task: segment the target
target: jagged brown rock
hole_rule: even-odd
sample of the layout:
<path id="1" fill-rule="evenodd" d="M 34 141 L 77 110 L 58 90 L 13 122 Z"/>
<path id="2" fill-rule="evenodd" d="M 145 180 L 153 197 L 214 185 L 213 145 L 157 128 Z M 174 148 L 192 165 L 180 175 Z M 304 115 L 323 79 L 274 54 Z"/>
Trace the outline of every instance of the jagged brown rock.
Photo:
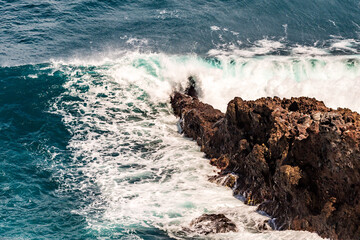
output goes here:
<path id="1" fill-rule="evenodd" d="M 171 103 L 175 114 L 181 118 L 181 125 L 185 135 L 195 139 L 210 160 L 212 164 L 218 166 L 222 173 L 232 172 L 238 175 L 235 192 L 246 195 L 251 194 L 252 201 L 259 204 L 258 209 L 264 211 L 273 217 L 277 229 L 283 229 L 306 230 L 316 232 L 321 236 L 336 239 L 360 239 L 360 118 L 359 114 L 348 109 L 342 109 L 334 110 L 326 107 L 324 103 L 313 98 L 304 97 L 287 99 L 273 98 L 261 98 L 255 101 L 245 101 L 237 97 L 230 101 L 225 114 L 202 102 L 195 98 L 176 92 L 171 97 Z"/>
<path id="2" fill-rule="evenodd" d="M 193 220 L 190 224 L 191 229 L 196 232 L 200 234 L 204 234 L 205 235 L 213 233 L 221 233 L 232 232 L 230 231 L 236 232 L 237 228 L 235 224 L 228 218 L 223 214 L 204 214 L 199 217 Z"/>

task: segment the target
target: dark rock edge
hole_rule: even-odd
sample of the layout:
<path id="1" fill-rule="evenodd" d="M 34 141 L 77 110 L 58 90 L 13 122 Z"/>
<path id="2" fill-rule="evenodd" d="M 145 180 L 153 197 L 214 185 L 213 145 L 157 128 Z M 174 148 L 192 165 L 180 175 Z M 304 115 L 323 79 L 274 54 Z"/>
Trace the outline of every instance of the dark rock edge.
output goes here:
<path id="1" fill-rule="evenodd" d="M 348 109 L 340 109 L 334 110 L 325 106 L 323 102 L 312 98 L 304 97 L 287 99 L 273 98 L 261 98 L 255 101 L 245 101 L 237 97 L 230 101 L 225 114 L 209 105 L 203 103 L 197 99 L 197 94 L 186 95 L 175 91 L 171 97 L 171 104 L 175 115 L 181 118 L 180 124 L 185 135 L 195 140 L 207 157 L 211 159 L 211 163 L 221 169 L 219 175 L 233 173 L 239 176 L 234 185 L 234 194 L 239 194 L 249 197 L 254 204 L 259 204 L 258 210 L 263 211 L 273 217 L 276 229 L 281 230 L 289 229 L 316 232 L 321 236 L 333 239 L 360 239 L 360 152 L 359 148 L 360 136 L 360 115 Z"/>

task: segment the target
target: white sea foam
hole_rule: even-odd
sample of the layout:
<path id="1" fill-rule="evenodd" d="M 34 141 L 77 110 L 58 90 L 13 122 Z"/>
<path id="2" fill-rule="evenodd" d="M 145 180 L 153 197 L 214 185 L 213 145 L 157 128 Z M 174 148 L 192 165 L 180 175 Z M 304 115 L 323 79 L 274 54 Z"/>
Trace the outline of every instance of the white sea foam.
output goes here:
<path id="1" fill-rule="evenodd" d="M 63 189 L 72 188 L 84 193 L 84 197 L 90 193 L 89 189 L 96 188 L 99 192 L 92 197 L 92 203 L 82 209 L 75 210 L 86 217 L 89 227 L 98 232 L 120 228 L 133 232 L 127 238 L 137 239 L 136 230 L 140 228 L 158 228 L 175 238 L 191 238 L 182 234 L 182 228 L 187 226 L 192 219 L 204 213 L 224 213 L 238 224 L 239 232 L 207 236 L 208 239 L 318 239 L 318 235 L 305 232 L 283 231 L 257 231 L 257 225 L 268 218 L 255 212 L 255 207 L 247 206 L 232 196 L 232 190 L 207 182 L 207 176 L 214 174 L 215 169 L 209 165 L 196 144 L 178 134 L 176 125 L 177 119 L 170 113 L 169 96 L 174 89 L 186 88 L 188 76 L 194 76 L 201 91 L 201 99 L 222 110 L 226 109 L 227 102 L 237 95 L 246 99 L 255 99 L 259 97 L 276 95 L 281 97 L 304 96 L 316 97 L 332 107 L 348 107 L 359 112 L 360 106 L 358 98 L 360 75 L 358 56 L 322 56 L 266 57 L 248 58 L 225 54 L 216 56 L 217 60 L 211 59 L 206 60 L 195 55 L 181 56 L 171 56 L 163 54 L 143 54 L 132 52 L 115 59 L 109 58 L 92 62 L 88 61 L 56 62 L 53 67 L 66 73 L 70 79 L 63 85 L 67 92 L 59 97 L 52 110 L 62 115 L 64 122 L 73 135 L 68 147 L 73 155 L 72 167 L 62 174 L 73 177 L 64 178 Z"/>
<path id="2" fill-rule="evenodd" d="M 38 78 L 38 75 L 34 74 L 29 74 L 28 77 L 31 78 Z"/>
<path id="3" fill-rule="evenodd" d="M 163 19 L 170 18 L 179 18 L 180 16 L 180 14 L 178 10 L 170 10 L 164 9 L 162 10 L 157 10 L 158 14 L 160 14 L 156 17 L 160 19 L 161 19 L 165 20 Z"/>
<path id="4" fill-rule="evenodd" d="M 203 100 L 214 105 L 221 110 L 225 110 L 226 103 L 236 95 L 248 100 L 252 100 L 262 97 L 270 96 L 289 97 L 287 98 L 303 96 L 314 97 L 325 102 L 330 108 L 345 107 L 360 112 L 360 101 L 357 96 L 360 89 L 360 77 L 359 56 L 347 57 L 340 56 L 336 57 L 331 56 L 325 57 L 271 57 L 244 59 L 239 58 L 231 62 L 231 57 L 217 57 L 223 61 L 222 69 L 215 69 L 207 73 L 201 72 L 199 76 L 203 93 Z"/>
<path id="5" fill-rule="evenodd" d="M 213 31 L 219 31 L 220 29 L 220 27 L 216 26 L 212 26 L 209 28 Z"/>
<path id="6" fill-rule="evenodd" d="M 315 47 L 299 45 L 297 45 L 293 48 L 292 49 L 292 54 L 297 55 L 301 55 L 314 56 L 318 57 L 319 56 L 329 55 L 329 52 L 325 49 L 323 49 Z"/>
<path id="7" fill-rule="evenodd" d="M 148 40 L 146 39 L 133 38 L 129 38 L 126 42 L 128 44 L 135 46 L 139 46 L 146 45 L 148 44 Z"/>
<path id="8" fill-rule="evenodd" d="M 217 62 L 206 61 L 196 56 L 170 56 L 159 54 L 140 56 L 147 63 L 139 68 L 125 69 L 129 66 L 119 68 L 120 74 L 124 71 L 129 73 L 129 81 L 137 82 L 140 75 L 139 69 L 145 71 L 140 74 L 146 74 L 145 68 L 149 68 L 156 76 L 151 75 L 148 83 L 149 87 L 146 91 L 158 101 L 167 101 L 170 93 L 175 88 L 186 86 L 186 79 L 190 76 L 194 76 L 197 80 L 202 93 L 201 99 L 224 111 L 228 102 L 236 95 L 248 100 L 267 96 L 292 97 L 304 96 L 313 97 L 323 101 L 331 108 L 344 107 L 360 112 L 360 103 L 357 96 L 360 89 L 360 60 L 359 56 L 320 56 L 316 57 L 310 56 L 285 57 L 273 56 L 250 58 L 222 55 L 216 55 Z"/>
<path id="9" fill-rule="evenodd" d="M 335 50 L 346 50 L 354 53 L 358 53 L 357 52 L 356 46 L 359 46 L 360 45 L 360 41 L 353 39 L 334 39 L 330 47 L 330 49 Z"/>
<path id="10" fill-rule="evenodd" d="M 259 55 L 263 55 L 271 53 L 277 50 L 279 50 L 285 47 L 285 45 L 279 41 L 275 41 L 267 39 L 263 39 L 254 42 L 253 46 L 248 48 L 244 48 L 238 47 L 231 43 L 222 44 L 221 48 L 212 49 L 207 53 L 211 56 L 216 56 L 220 55 L 222 56 L 227 55 L 241 57 L 247 57 L 247 58 Z M 221 50 L 225 47 L 226 51 Z M 220 35 L 219 38 L 221 38 Z"/>

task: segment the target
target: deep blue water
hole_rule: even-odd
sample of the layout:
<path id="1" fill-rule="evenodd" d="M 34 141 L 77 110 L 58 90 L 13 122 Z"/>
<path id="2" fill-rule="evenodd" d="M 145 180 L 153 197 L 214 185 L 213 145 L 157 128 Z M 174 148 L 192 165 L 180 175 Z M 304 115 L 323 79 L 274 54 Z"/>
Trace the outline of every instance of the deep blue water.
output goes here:
<path id="1" fill-rule="evenodd" d="M 248 73 L 255 79 L 264 79 L 266 87 L 251 86 L 247 92 L 259 88 L 258 94 L 278 95 L 286 94 L 264 76 L 260 77 L 246 68 L 258 70 L 254 65 L 266 68 L 268 74 L 284 78 L 284 83 L 289 78 L 305 84 L 314 79 L 323 77 L 322 73 L 338 67 L 341 76 L 329 73 L 334 77 L 328 85 L 335 85 L 339 90 L 336 95 L 340 101 L 331 100 L 333 87 L 326 86 L 322 92 L 317 82 L 318 92 L 301 88 L 290 87 L 288 92 L 315 95 L 357 110 L 360 103 L 355 94 L 360 87 L 360 2 L 353 0 L 316 0 L 288 1 L 284 0 L 206 1 L 191 0 L 175 1 L 120 1 L 76 0 L 66 1 L 0 0 L 0 239 L 99 239 L 170 239 L 172 231 L 164 225 L 142 219 L 146 226 L 136 223 L 126 224 L 125 219 L 139 218 L 133 211 L 117 222 L 107 213 L 121 209 L 121 204 L 112 207 L 112 193 L 102 181 L 111 175 L 98 175 L 92 171 L 98 166 L 100 173 L 109 161 L 117 161 L 119 172 L 129 168 L 136 169 L 144 165 L 122 165 L 119 155 L 127 159 L 134 155 L 139 159 L 157 160 L 155 152 L 172 145 L 163 139 L 157 139 L 158 133 L 143 140 L 162 115 L 172 116 L 164 96 L 169 88 L 157 92 L 163 93 L 158 101 L 151 98 L 163 84 L 174 87 L 177 80 L 178 71 L 188 71 L 191 75 L 196 69 L 207 69 L 216 75 L 218 70 L 224 71 L 222 89 L 235 77 L 244 78 Z M 157 182 L 162 177 L 148 173 L 125 180 L 127 184 Z M 97 149 L 90 140 L 94 141 L 102 137 L 109 142 L 109 148 Z M 129 124 L 115 135 L 111 126 Z M 132 126 L 143 127 L 147 131 L 140 132 L 128 131 Z M 269 56 L 285 59 L 269 63 Z M 200 70 L 196 74 L 201 79 L 208 70 Z M 174 169 L 167 169 L 168 178 L 173 176 Z M 205 76 L 201 84 L 207 85 Z M 211 101 L 208 94 L 204 99 Z M 286 73 L 278 73 L 283 68 Z M 350 85 L 348 90 L 342 85 Z M 344 84 L 345 78 L 351 81 Z M 97 150 L 101 155 L 94 155 Z"/>
<path id="2" fill-rule="evenodd" d="M 125 42 L 131 38 L 148 39 L 147 47 L 143 50 L 171 53 L 187 53 L 192 52 L 203 54 L 222 43 L 231 43 L 238 45 L 237 41 L 242 41 L 242 47 L 251 45 L 254 41 L 266 38 L 278 40 L 282 39 L 288 45 L 296 44 L 326 46 L 335 38 L 350 39 L 359 39 L 360 25 L 359 2 L 354 0 L 340 1 L 336 0 L 272 1 L 268 0 L 256 1 L 249 0 L 243 1 L 97 1 L 90 0 L 84 1 L 25 1 L 2 1 L 0 3 L 1 22 L 0 29 L 0 64 L 6 64 L 13 65 L 44 62 L 54 58 L 63 58 L 101 53 L 115 49 L 127 49 L 131 46 Z M 229 32 L 222 33 L 222 39 L 209 28 L 215 26 L 239 33 L 235 36 Z"/>

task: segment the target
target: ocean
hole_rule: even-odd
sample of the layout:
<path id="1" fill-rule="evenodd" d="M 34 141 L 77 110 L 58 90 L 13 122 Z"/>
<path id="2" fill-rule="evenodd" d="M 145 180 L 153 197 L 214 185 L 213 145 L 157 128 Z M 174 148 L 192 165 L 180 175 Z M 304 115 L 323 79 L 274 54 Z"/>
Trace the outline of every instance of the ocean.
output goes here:
<path id="1" fill-rule="evenodd" d="M 223 111 L 230 100 L 236 96 L 249 100 L 268 96 L 291 97 L 304 96 L 315 97 L 331 108 L 343 107 L 360 112 L 360 3 L 354 0 L 278 1 L 261 0 L 227 1 L 160 1 L 72 0 L 66 1 L 0 0 L 0 239 L 321 239 L 317 234 L 301 231 L 287 231 L 259 230 L 258 225 L 270 217 L 256 212 L 256 206 L 248 206 L 233 195 L 232 190 L 207 181 L 219 170 L 211 166 L 195 142 L 178 133 L 178 120 L 172 113 L 169 97 L 174 90 L 184 89 L 190 76 L 195 79 L 200 90 L 200 99 Z M 183 231 L 190 221 L 204 213 L 223 213 L 236 222 L 240 232 L 201 236 Z"/>

